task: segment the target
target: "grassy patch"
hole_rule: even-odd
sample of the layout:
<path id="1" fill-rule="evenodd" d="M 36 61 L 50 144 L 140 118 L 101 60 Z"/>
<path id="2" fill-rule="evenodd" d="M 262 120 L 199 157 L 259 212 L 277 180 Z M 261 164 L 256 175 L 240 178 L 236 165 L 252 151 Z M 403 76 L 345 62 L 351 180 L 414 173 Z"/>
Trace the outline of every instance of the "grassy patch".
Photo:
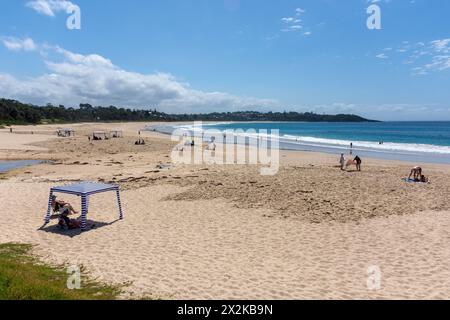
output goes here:
<path id="1" fill-rule="evenodd" d="M 0 244 L 0 300 L 107 300 L 116 299 L 121 292 L 121 288 L 102 284 L 91 280 L 86 276 L 82 270 L 80 290 L 69 290 L 67 287 L 67 280 L 69 276 L 64 267 L 57 268 L 40 263 L 39 261 L 30 254 L 31 245 L 8 243 L 10 244 Z"/>

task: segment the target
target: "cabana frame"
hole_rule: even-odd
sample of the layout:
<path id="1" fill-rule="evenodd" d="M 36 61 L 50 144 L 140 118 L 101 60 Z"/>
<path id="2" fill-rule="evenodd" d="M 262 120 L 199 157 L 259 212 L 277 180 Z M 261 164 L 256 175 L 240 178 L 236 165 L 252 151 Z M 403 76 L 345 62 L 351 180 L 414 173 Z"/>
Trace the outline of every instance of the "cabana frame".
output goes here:
<path id="1" fill-rule="evenodd" d="M 102 131 L 94 131 L 92 135 L 92 137 L 95 141 L 95 137 L 97 137 L 101 139 L 103 136 L 104 140 L 110 140 L 110 134 L 108 132 Z"/>
<path id="2" fill-rule="evenodd" d="M 86 230 L 86 224 L 87 216 L 89 209 L 89 196 L 97 194 L 107 192 L 115 192 L 117 198 L 119 213 L 119 220 L 123 220 L 123 214 L 120 196 L 120 191 L 118 185 L 103 184 L 88 182 L 83 182 L 81 183 L 58 187 L 51 188 L 49 197 L 48 208 L 47 213 L 45 219 L 45 226 L 50 222 L 52 207 L 52 198 L 55 193 L 59 193 L 75 195 L 81 197 L 81 230 L 84 231 Z"/>
<path id="3" fill-rule="evenodd" d="M 110 133 L 111 138 L 123 138 L 123 131 L 121 130 L 111 130 Z"/>

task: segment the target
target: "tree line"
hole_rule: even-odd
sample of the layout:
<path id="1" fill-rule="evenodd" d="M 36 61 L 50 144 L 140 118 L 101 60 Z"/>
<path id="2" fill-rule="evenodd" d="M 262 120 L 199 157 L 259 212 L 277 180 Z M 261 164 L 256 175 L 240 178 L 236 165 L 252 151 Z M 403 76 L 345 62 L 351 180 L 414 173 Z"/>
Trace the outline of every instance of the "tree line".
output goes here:
<path id="1" fill-rule="evenodd" d="M 123 108 L 113 106 L 106 107 L 98 106 L 93 106 L 89 104 L 80 104 L 78 108 L 66 107 L 62 105 L 54 106 L 49 104 L 45 106 L 38 106 L 30 104 L 25 104 L 15 100 L 0 99 L 0 124 L 30 124 L 53 123 L 96 122 L 108 122 L 121 121 L 125 122 L 138 121 L 165 121 L 169 122 L 188 121 L 270 121 L 327 122 L 367 122 L 372 121 L 356 115 L 345 114 L 333 115 L 322 115 L 311 112 L 302 113 L 294 112 L 268 112 L 264 113 L 255 111 L 229 112 L 225 112 L 221 113 L 217 112 L 205 114 L 169 114 L 157 111 L 156 109 L 150 110 Z"/>

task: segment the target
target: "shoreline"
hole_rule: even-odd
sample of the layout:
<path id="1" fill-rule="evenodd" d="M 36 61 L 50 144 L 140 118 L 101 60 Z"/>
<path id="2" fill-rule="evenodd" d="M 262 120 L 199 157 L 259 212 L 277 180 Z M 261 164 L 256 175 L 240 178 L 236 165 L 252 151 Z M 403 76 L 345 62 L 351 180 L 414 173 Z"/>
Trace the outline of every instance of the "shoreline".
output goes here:
<path id="1" fill-rule="evenodd" d="M 43 151 L 41 147 L 36 146 L 36 143 L 43 142 L 58 138 L 54 133 L 59 125 L 35 125 L 34 127 L 40 127 L 46 129 L 47 134 L 18 134 L 27 140 L 32 139 L 31 143 L 25 143 L 21 142 L 10 149 L 6 148 L 2 150 L 2 144 L 0 144 L 0 161 L 12 161 L 31 160 L 52 161 L 52 159 L 48 159 L 40 155 L 35 151 Z M 73 123 L 69 125 L 80 129 L 83 135 L 90 133 L 95 130 L 85 130 L 86 127 L 99 128 L 99 129 L 110 128 L 119 128 L 130 125 L 134 130 L 126 130 L 125 134 L 132 135 L 139 131 L 151 136 L 160 137 L 170 140 L 171 133 L 163 131 L 154 130 L 147 129 L 149 122 L 133 122 L 101 123 Z M 363 151 L 358 153 L 358 149 L 353 149 L 354 155 L 358 154 L 367 160 L 372 161 L 389 162 L 407 165 L 415 166 L 422 163 L 433 167 L 446 168 L 450 167 L 450 163 L 446 162 L 432 161 L 427 158 L 424 159 L 420 158 L 416 160 L 409 158 L 404 159 L 395 157 L 377 157 L 375 153 L 370 152 L 367 154 Z M 331 157 L 338 158 L 342 152 L 345 156 L 349 156 L 350 148 L 338 149 L 334 149 L 334 151 L 326 151 L 334 148 L 329 148 L 323 151 L 318 148 L 312 149 L 290 148 L 280 142 L 280 154 L 287 153 L 300 154 L 316 154 L 322 157 Z M 9 129 L 0 129 L 0 137 L 9 135 Z M 150 123 L 150 126 L 165 126 L 169 123 L 163 122 Z M 169 124 L 175 125 L 192 124 L 191 122 L 178 122 Z M 204 122 L 213 124 L 216 122 Z M 141 124 L 148 124 L 142 127 Z M 17 126 L 19 129 L 24 126 Z"/>
<path id="2" fill-rule="evenodd" d="M 373 159 L 400 161 L 411 163 L 439 164 L 444 165 L 450 165 L 450 155 L 438 153 L 417 153 L 402 151 L 395 152 L 391 150 L 373 150 L 360 147 L 355 143 L 352 149 L 348 146 L 322 145 L 289 141 L 281 136 L 279 139 L 280 151 L 309 152 L 324 154 L 328 154 L 338 156 L 342 153 L 349 155 L 353 154 L 362 157 Z M 147 132 L 158 132 L 165 135 L 170 136 L 175 126 L 179 126 L 181 123 L 170 124 L 164 123 L 166 124 L 145 126 Z M 229 123 L 242 123 L 246 124 L 253 123 L 280 123 L 278 122 L 226 122 Z M 187 125 L 187 129 L 188 131 L 193 124 L 191 123 L 182 123 Z M 213 122 L 205 122 L 208 126 L 216 124 Z"/>

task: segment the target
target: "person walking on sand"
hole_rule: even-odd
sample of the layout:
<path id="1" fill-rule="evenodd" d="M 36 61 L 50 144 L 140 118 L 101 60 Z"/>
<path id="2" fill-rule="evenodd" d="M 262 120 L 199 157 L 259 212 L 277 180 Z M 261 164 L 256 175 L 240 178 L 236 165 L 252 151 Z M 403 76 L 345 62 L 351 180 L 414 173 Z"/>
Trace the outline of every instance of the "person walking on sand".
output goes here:
<path id="1" fill-rule="evenodd" d="M 339 161 L 341 169 L 342 170 L 344 170 L 346 162 L 344 155 L 345 154 L 341 154 L 340 161 Z"/>
<path id="2" fill-rule="evenodd" d="M 361 171 L 361 167 L 362 161 L 360 157 L 358 156 L 357 155 L 354 159 L 354 161 L 356 165 L 356 167 L 358 171 Z"/>

